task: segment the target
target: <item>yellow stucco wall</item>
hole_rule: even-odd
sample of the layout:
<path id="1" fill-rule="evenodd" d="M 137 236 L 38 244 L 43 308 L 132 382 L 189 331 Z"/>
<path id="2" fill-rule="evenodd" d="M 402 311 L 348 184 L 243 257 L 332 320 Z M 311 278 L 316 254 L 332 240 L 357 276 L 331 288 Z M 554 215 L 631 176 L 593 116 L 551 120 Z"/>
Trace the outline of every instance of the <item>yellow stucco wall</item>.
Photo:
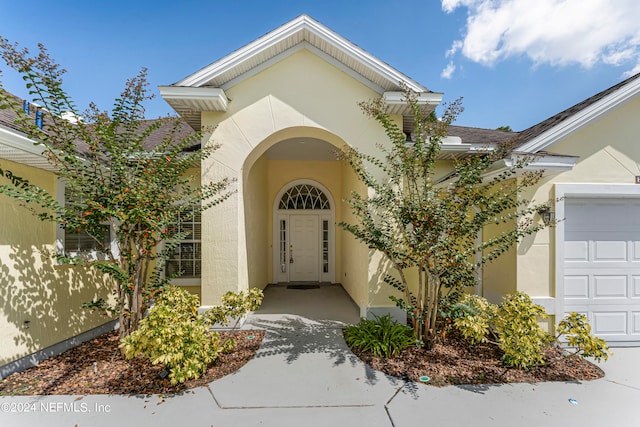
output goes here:
<path id="1" fill-rule="evenodd" d="M 640 97 L 632 100 L 603 116 L 548 148 L 548 152 L 557 154 L 578 156 L 579 159 L 573 170 L 545 177 L 537 189 L 523 196 L 539 202 L 555 198 L 555 183 L 612 183 L 633 184 L 636 175 L 640 175 L 640 145 L 637 140 L 640 133 L 640 123 L 637 119 L 637 113 L 640 109 Z M 533 296 L 555 297 L 555 242 L 553 229 L 546 229 L 525 240 L 519 245 L 517 253 L 517 277 L 518 289 L 526 292 Z"/>
<path id="2" fill-rule="evenodd" d="M 501 302 L 501 297 L 506 294 L 513 293 L 517 290 L 516 247 L 513 247 L 492 262 L 485 264 L 482 268 L 482 295 L 493 303 L 497 303 Z M 503 232 L 512 229 L 516 224 L 512 221 L 505 223 L 487 225 L 483 230 L 483 239 L 485 242 Z"/>
<path id="3" fill-rule="evenodd" d="M 271 281 L 267 278 L 272 277 L 271 258 L 271 250 L 269 250 L 272 240 L 271 236 L 272 218 L 267 207 L 272 199 L 270 195 L 270 188 L 268 180 L 268 173 L 269 167 L 267 157 L 263 156 L 255 162 L 244 185 L 245 207 L 244 212 L 245 216 L 247 259 L 252 260 L 248 264 L 248 286 L 262 289 Z"/>
<path id="4" fill-rule="evenodd" d="M 82 303 L 101 297 L 109 299 L 109 290 L 95 291 L 95 283 L 104 283 L 105 279 L 103 275 L 85 268 L 59 265 L 47 252 L 52 253 L 55 249 L 56 229 L 53 223 L 40 221 L 14 200 L 4 195 L 0 196 L 0 314 L 0 366 L 106 323 L 109 319 L 81 308 Z M 0 168 L 7 169 L 55 195 L 56 183 L 55 174 L 0 159 Z M 22 328 L 25 321 L 29 321 L 29 329 Z"/>
<path id="5" fill-rule="evenodd" d="M 223 113 L 208 112 L 202 114 L 202 125 L 216 129 L 204 140 L 221 144 L 221 148 L 202 166 L 202 180 L 206 182 L 229 176 L 237 179 L 239 192 L 229 200 L 203 214 L 203 272 L 202 297 L 204 305 L 215 304 L 221 294 L 229 290 L 243 289 L 249 286 L 260 286 L 265 271 L 268 280 L 272 263 L 266 258 L 266 271 L 264 264 L 253 265 L 255 256 L 265 252 L 263 229 L 267 228 L 267 239 L 271 239 L 270 216 L 261 217 L 252 207 L 265 202 L 255 192 L 260 190 L 263 184 L 259 177 L 263 175 L 261 157 L 269 147 L 289 138 L 306 137 L 321 139 L 339 147 L 348 144 L 369 153 L 377 152 L 376 143 L 383 143 L 387 140 L 382 128 L 363 114 L 357 104 L 362 101 L 379 97 L 379 94 L 309 51 L 303 49 L 227 90 L 226 94 L 230 100 L 228 111 Z M 322 179 L 316 179 L 328 187 L 325 181 L 332 175 L 324 171 Z M 364 281 L 358 284 L 366 294 L 366 265 Z M 264 211 L 269 216 L 272 208 L 267 201 Z M 341 200 L 343 191 L 336 191 L 335 201 Z M 336 251 L 344 251 L 345 244 L 336 245 Z M 304 178 L 288 173 L 287 179 Z M 255 240 L 252 233 L 259 229 L 259 237 Z M 344 259 L 340 257 L 342 264 L 339 269 L 345 270 Z M 343 239 L 339 230 L 335 240 Z M 335 177 L 344 176 L 341 168 Z M 268 242 L 267 252 L 272 251 Z"/>
<path id="6" fill-rule="evenodd" d="M 341 240 L 342 252 L 341 271 L 339 279 L 345 289 L 360 308 L 361 310 L 361 316 L 365 316 L 364 310 L 369 304 L 369 294 L 371 285 L 366 285 L 369 281 L 369 261 L 368 263 L 369 252 L 368 248 L 364 245 L 358 242 L 352 234 L 342 229 L 338 229 L 337 235 Z M 366 188 L 359 180 L 346 161 L 341 171 L 343 200 L 349 198 L 352 191 L 356 191 L 362 194 L 366 194 Z M 343 206 L 342 220 L 347 223 L 355 223 L 356 219 L 347 205 Z"/>

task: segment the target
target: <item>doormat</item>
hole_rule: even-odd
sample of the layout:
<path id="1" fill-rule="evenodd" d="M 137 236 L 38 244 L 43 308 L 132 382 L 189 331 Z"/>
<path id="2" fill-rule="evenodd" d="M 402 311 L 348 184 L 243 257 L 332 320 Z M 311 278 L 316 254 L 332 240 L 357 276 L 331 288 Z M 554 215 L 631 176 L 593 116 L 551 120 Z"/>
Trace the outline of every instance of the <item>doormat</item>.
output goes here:
<path id="1" fill-rule="evenodd" d="M 302 290 L 315 289 L 319 289 L 321 285 L 315 284 L 298 284 L 294 285 L 287 285 L 287 289 Z"/>

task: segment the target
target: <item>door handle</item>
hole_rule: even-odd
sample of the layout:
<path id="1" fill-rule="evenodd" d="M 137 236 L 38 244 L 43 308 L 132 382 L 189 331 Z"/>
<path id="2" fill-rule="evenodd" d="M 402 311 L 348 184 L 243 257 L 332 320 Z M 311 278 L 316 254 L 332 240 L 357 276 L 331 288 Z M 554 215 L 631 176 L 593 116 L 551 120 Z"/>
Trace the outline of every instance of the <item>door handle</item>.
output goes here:
<path id="1" fill-rule="evenodd" d="M 293 254 L 293 247 L 294 246 L 290 245 L 290 256 L 289 263 L 292 264 L 294 263 Z"/>

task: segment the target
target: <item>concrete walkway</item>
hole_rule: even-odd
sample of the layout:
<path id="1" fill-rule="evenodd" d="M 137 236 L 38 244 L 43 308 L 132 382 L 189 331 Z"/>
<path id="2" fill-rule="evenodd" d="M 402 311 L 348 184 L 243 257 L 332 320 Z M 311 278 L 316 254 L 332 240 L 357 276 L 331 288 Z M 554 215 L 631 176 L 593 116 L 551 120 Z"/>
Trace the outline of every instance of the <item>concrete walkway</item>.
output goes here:
<path id="1" fill-rule="evenodd" d="M 605 379 L 581 383 L 555 383 L 437 388 L 391 378 L 364 365 L 347 349 L 340 331 L 345 322 L 357 322 L 358 310 L 339 286 L 324 286 L 320 289 L 293 290 L 282 287 L 269 287 L 262 309 L 250 317 L 244 328 L 265 328 L 265 339 L 255 358 L 237 372 L 203 387 L 175 396 L 61 396 L 0 398 L 0 426 L 136 426 L 152 424 L 162 426 L 186 425 L 191 426 L 394 426 L 398 427 L 422 425 L 472 426 L 530 426 L 603 425 L 620 427 L 640 425 L 640 348 L 617 348 L 612 358 L 602 366 L 606 373 Z"/>

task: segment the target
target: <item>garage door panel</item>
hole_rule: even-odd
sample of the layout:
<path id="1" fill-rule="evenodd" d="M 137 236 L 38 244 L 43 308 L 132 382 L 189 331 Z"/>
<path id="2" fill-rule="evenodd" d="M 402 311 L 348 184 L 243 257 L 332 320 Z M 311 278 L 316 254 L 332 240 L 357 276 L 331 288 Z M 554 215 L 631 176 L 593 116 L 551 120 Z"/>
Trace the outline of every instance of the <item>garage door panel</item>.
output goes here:
<path id="1" fill-rule="evenodd" d="M 632 321 L 631 332 L 632 334 L 640 336 L 640 311 L 633 311 L 631 317 Z"/>
<path id="2" fill-rule="evenodd" d="M 628 294 L 627 293 L 628 287 L 627 280 L 627 276 L 611 276 L 613 275 L 602 276 L 594 275 L 593 278 L 594 287 L 593 298 L 596 299 L 621 298 L 626 299 Z"/>
<path id="3" fill-rule="evenodd" d="M 627 245 L 627 241 L 605 241 L 595 240 L 593 243 L 594 247 L 593 256 L 593 261 L 596 262 L 625 261 L 628 259 Z"/>
<path id="4" fill-rule="evenodd" d="M 565 276 L 564 285 L 564 294 L 566 298 L 577 299 L 585 299 L 589 297 L 589 278 L 586 274 L 582 276 Z"/>
<path id="5" fill-rule="evenodd" d="M 565 243 L 565 261 L 570 263 L 575 262 L 585 262 L 585 263 L 589 261 L 589 250 L 588 243 L 583 241 L 569 241 Z"/>
<path id="6" fill-rule="evenodd" d="M 601 336 L 608 335 L 628 335 L 628 313 L 620 311 L 594 311 L 592 314 L 592 328 L 594 333 Z"/>
<path id="7" fill-rule="evenodd" d="M 640 241 L 637 240 L 632 242 L 631 261 L 634 262 L 640 262 Z"/>
<path id="8" fill-rule="evenodd" d="M 634 298 L 640 298 L 640 276 L 638 276 L 634 275 L 633 277 L 632 275 L 632 286 L 631 297 Z"/>

